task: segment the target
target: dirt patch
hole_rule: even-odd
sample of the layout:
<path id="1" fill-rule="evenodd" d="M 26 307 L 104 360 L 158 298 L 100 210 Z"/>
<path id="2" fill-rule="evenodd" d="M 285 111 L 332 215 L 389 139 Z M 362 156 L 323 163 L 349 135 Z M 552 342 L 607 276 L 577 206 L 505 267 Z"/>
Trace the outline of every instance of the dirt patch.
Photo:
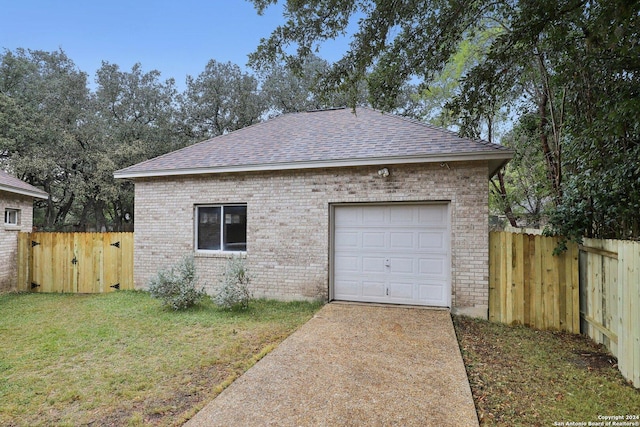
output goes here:
<path id="1" fill-rule="evenodd" d="M 609 353 L 593 351 L 576 351 L 573 352 L 576 356 L 573 362 L 579 367 L 585 368 L 589 370 L 610 368 L 611 367 L 617 368 L 617 359 L 610 354 Z"/>
<path id="2" fill-rule="evenodd" d="M 130 403 L 107 413 L 97 415 L 95 421 L 88 423 L 89 426 L 120 426 L 135 423 L 153 426 L 181 425 L 199 409 L 212 399 L 219 393 L 215 388 L 235 373 L 232 367 L 227 365 L 215 365 L 184 376 L 190 379 L 179 387 L 174 387 L 174 393 L 168 397 L 161 399 L 152 398 Z"/>

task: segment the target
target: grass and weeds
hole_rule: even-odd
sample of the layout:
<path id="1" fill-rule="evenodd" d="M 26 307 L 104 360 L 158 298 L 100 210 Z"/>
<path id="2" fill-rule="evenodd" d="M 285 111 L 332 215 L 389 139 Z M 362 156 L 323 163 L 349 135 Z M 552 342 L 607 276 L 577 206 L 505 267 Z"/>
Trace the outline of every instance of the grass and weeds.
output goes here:
<path id="1" fill-rule="evenodd" d="M 321 304 L 298 302 L 253 301 L 247 310 L 231 311 L 218 308 L 210 302 L 179 312 L 160 308 L 162 303 L 143 292 L 124 291 L 102 295 L 24 294 L 0 294 L 0 425 L 180 425 L 317 311 Z"/>
<path id="2" fill-rule="evenodd" d="M 321 304 L 298 302 L 253 301 L 247 310 L 232 311 L 220 309 L 210 302 L 179 312 L 161 308 L 161 302 L 142 292 L 118 292 L 102 295 L 24 294 L 0 294 L 0 425 L 16 426 L 51 425 L 180 425 L 317 311 Z M 508 326 L 454 315 L 454 324 L 467 370 L 478 415 L 483 426 L 543 426 L 601 421 L 598 416 L 640 415 L 640 391 L 629 385 L 616 368 L 616 360 L 602 348 L 583 336 Z"/>
<path id="3" fill-rule="evenodd" d="M 599 416 L 640 416 L 640 391 L 630 386 L 617 369 L 616 360 L 605 349 L 584 336 L 558 332 L 541 331 L 519 326 L 509 326 L 470 318 L 454 316 L 454 323 L 479 418 L 483 426 L 546 426 L 576 423 L 593 423 L 604 422 Z"/>

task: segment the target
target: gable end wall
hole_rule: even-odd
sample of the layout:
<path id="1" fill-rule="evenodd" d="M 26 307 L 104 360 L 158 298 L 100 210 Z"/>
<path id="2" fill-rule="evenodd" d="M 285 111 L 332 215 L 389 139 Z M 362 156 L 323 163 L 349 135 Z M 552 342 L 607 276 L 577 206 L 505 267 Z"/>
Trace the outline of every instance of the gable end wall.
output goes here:
<path id="1" fill-rule="evenodd" d="M 336 203 L 449 201 L 451 218 L 452 306 L 486 317 L 488 305 L 488 218 L 487 161 L 438 164 L 387 166 L 392 174 L 386 179 L 378 178 L 377 171 L 381 166 L 189 176 L 137 179 L 135 187 L 135 281 L 137 288 L 144 288 L 157 271 L 171 266 L 183 256 L 194 252 L 194 206 L 200 204 L 247 203 L 247 263 L 253 275 L 253 289 L 256 296 L 283 299 L 328 299 L 329 276 L 329 205 Z M 196 255 L 196 263 L 201 280 L 206 283 L 208 292 L 213 293 L 228 257 L 224 255 Z"/>

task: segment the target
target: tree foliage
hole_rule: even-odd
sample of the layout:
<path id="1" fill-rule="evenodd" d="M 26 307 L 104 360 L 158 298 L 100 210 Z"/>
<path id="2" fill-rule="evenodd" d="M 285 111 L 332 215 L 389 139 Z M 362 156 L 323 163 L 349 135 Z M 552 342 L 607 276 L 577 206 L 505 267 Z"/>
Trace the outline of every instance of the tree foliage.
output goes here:
<path id="1" fill-rule="evenodd" d="M 289 0 L 284 2 L 287 21 L 262 42 L 249 59 L 258 68 L 275 61 L 298 65 L 323 42 L 346 33 L 350 24 L 358 23 L 347 53 L 320 77 L 323 87 L 346 91 L 361 81 L 367 81 L 369 95 L 379 108 L 393 110 L 403 84 L 416 79 L 432 94 L 441 89 L 450 91 L 440 111 L 451 115 L 463 134 L 476 137 L 485 129 L 491 132 L 497 114 L 506 109 L 515 124 L 526 117 L 529 141 L 535 141 L 544 166 L 544 179 L 550 192 L 552 225 L 554 230 L 573 238 L 583 235 L 609 237 L 638 237 L 640 233 L 640 173 L 640 139 L 638 122 L 640 75 L 640 3 L 627 1 L 545 0 L 455 1 L 429 0 L 418 2 L 399 0 L 317 0 L 305 1 Z M 482 42 L 482 50 L 455 79 L 457 86 L 453 89 L 445 85 L 447 68 L 470 40 L 477 39 L 480 34 L 489 35 Z M 252 0 L 259 13 L 278 0 Z"/>
<path id="2" fill-rule="evenodd" d="M 640 108 L 640 3 L 621 0 L 591 2 L 584 0 L 413 1 L 405 0 L 284 0 L 286 22 L 264 39 L 249 59 L 258 75 L 253 75 L 234 64 L 211 60 L 200 75 L 187 78 L 186 90 L 179 94 L 172 79 L 162 80 L 159 71 L 144 72 L 139 64 L 124 72 L 115 64 L 103 63 L 95 78 L 95 89 L 89 89 L 88 78 L 62 51 L 48 52 L 19 49 L 0 54 L 0 163 L 18 176 L 48 192 L 52 196 L 38 205 L 35 224 L 51 229 L 121 229 L 130 226 L 125 219 L 133 213 L 132 184 L 112 179 L 112 171 L 200 140 L 229 132 L 281 113 L 337 106 L 363 104 L 457 128 L 462 135 L 503 142 L 517 152 L 513 162 L 491 183 L 492 199 L 516 224 L 519 217 L 548 218 L 554 231 L 569 236 L 640 237 L 640 127 L 636 116 Z M 354 23 L 357 27 L 349 49 L 342 58 L 331 65 L 314 54 L 324 41 L 345 35 Z M 278 0 L 252 0 L 259 13 Z M 512 123 L 511 131 L 499 132 L 505 123 Z"/>
<path id="3" fill-rule="evenodd" d="M 548 216 L 549 209 L 552 204 L 553 193 L 549 182 L 542 152 L 539 148 L 537 117 L 534 113 L 521 116 L 515 126 L 502 139 L 502 144 L 514 150 L 514 156 L 501 173 L 496 179 L 491 180 L 490 193 L 490 208 L 493 213 L 505 213 L 513 226 L 540 227 Z"/>
<path id="4" fill-rule="evenodd" d="M 83 210 L 91 209 L 97 228 L 113 223 L 119 230 L 126 224 L 125 215 L 133 216 L 133 188 L 132 183 L 113 179 L 114 171 L 182 147 L 188 143 L 189 139 L 179 132 L 177 125 L 176 89 L 173 78 L 162 81 L 160 72 L 156 70 L 144 72 L 140 64 L 135 64 L 130 71 L 121 71 L 118 65 L 104 62 L 96 74 L 96 88 L 93 98 L 94 115 L 87 127 L 94 135 L 94 143 L 98 153 L 92 165 L 89 169 L 92 173 L 92 184 L 84 199 Z M 87 216 L 85 212 L 79 212 L 77 216 L 81 220 Z"/>
<path id="5" fill-rule="evenodd" d="M 182 123 L 186 135 L 193 139 L 206 139 L 248 126 L 258 122 L 266 108 L 265 102 L 258 90 L 258 81 L 254 76 L 242 71 L 239 66 L 231 63 L 221 63 L 211 59 L 207 64 L 204 71 L 196 78 L 189 76 L 187 80 L 187 90 L 180 98 Z"/>
<path id="6" fill-rule="evenodd" d="M 118 65 L 104 62 L 95 75 L 95 90 L 90 90 L 88 79 L 62 51 L 49 52 L 18 49 L 0 54 L 0 165 L 31 184 L 44 189 L 50 196 L 48 200 L 37 203 L 34 224 L 48 230 L 120 230 L 132 228 L 133 204 L 133 183 L 112 178 L 114 171 L 182 147 L 205 138 L 240 128 L 260 120 L 265 107 L 257 88 L 257 79 L 232 64 L 219 64 L 212 60 L 197 79 L 188 78 L 186 91 L 179 95 L 173 79 L 162 80 L 159 70 L 143 71 L 141 64 L 135 64 L 129 71 L 121 70 Z"/>
<path id="7" fill-rule="evenodd" d="M 292 67 L 283 62 L 277 62 L 266 65 L 259 72 L 262 81 L 261 86 L 261 91 L 270 110 L 270 116 L 294 112 L 316 110 L 326 108 L 339 107 L 349 105 L 350 97 L 355 97 L 358 103 L 367 103 L 366 87 L 362 83 L 348 93 L 331 90 L 321 87 L 320 77 L 330 69 L 330 63 L 312 53 L 301 62 L 299 67 Z"/>
<path id="8" fill-rule="evenodd" d="M 40 205 L 40 221 L 46 228 L 54 228 L 64 223 L 71 212 L 79 193 L 85 186 L 85 177 L 83 172 L 84 154 L 87 148 L 83 125 L 88 119 L 90 100 L 86 74 L 79 71 L 68 57 L 62 52 L 27 51 L 19 49 L 14 52 L 6 52 L 0 58 L 0 114 L 2 118 L 0 148 L 3 164 L 9 163 L 13 172 L 28 182 L 45 190 L 51 197 Z"/>

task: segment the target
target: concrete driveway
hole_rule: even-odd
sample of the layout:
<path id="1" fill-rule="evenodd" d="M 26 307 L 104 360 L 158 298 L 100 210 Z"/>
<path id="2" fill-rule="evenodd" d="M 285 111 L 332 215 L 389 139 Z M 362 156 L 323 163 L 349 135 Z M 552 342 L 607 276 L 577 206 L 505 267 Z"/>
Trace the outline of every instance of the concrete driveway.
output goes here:
<path id="1" fill-rule="evenodd" d="M 449 312 L 445 310 L 331 303 L 322 308 L 315 316 L 232 384 L 185 425 L 187 426 L 479 426 L 467 378 Z"/>

